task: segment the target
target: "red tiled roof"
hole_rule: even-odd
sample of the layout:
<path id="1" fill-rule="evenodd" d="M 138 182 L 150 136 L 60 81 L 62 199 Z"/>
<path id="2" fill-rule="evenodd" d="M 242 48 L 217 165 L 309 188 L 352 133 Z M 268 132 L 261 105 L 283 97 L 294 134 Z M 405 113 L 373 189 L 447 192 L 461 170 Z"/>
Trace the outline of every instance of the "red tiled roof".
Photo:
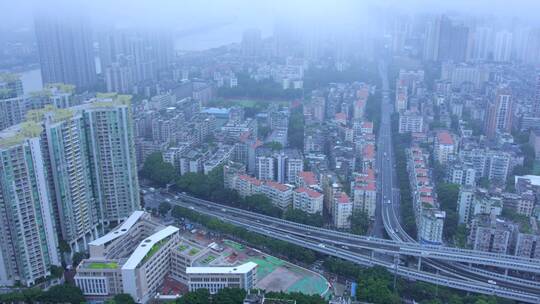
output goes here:
<path id="1" fill-rule="evenodd" d="M 369 89 L 366 85 L 366 87 L 362 87 L 361 89 L 357 90 L 356 94 L 358 98 L 367 98 L 369 95 Z"/>
<path id="2" fill-rule="evenodd" d="M 303 180 L 306 185 L 316 185 L 318 184 L 318 180 L 314 173 L 310 171 L 302 171 L 298 173 L 298 176 Z"/>
<path id="3" fill-rule="evenodd" d="M 305 193 L 311 198 L 318 198 L 322 196 L 323 194 L 319 192 L 309 188 L 303 187 L 301 187 L 294 190 L 298 193 Z"/>
<path id="4" fill-rule="evenodd" d="M 347 120 L 347 115 L 345 113 L 339 112 L 341 113 L 336 113 L 335 115 L 335 119 L 338 120 Z"/>
<path id="5" fill-rule="evenodd" d="M 244 175 L 240 175 L 237 177 L 252 184 L 259 186 L 262 184 L 262 181 L 257 179 L 258 178 L 252 177 L 248 175 L 242 174 Z"/>
<path id="6" fill-rule="evenodd" d="M 287 185 L 272 181 L 266 181 L 265 184 L 266 185 L 271 187 L 282 192 L 286 191 L 290 189 L 289 185 L 288 187 Z"/>
<path id="7" fill-rule="evenodd" d="M 437 139 L 439 144 L 449 145 L 453 145 L 454 144 L 453 139 L 451 135 L 448 131 L 442 131 L 437 133 Z"/>
<path id="8" fill-rule="evenodd" d="M 375 149 L 373 144 L 369 144 L 365 145 L 362 152 L 364 159 L 373 159 L 375 154 Z"/>
<path id="9" fill-rule="evenodd" d="M 373 127 L 373 122 L 369 121 L 364 121 L 362 125 L 362 128 L 368 128 L 372 129 Z"/>
<path id="10" fill-rule="evenodd" d="M 431 196 L 421 196 L 420 199 L 421 202 L 424 203 L 428 203 L 432 205 L 433 205 L 434 201 L 433 197 Z"/>
<path id="11" fill-rule="evenodd" d="M 239 138 L 241 142 L 245 142 L 247 139 L 248 141 L 248 139 L 251 134 L 251 132 L 247 131 L 245 132 L 244 132 L 240 134 L 240 138 Z"/>
<path id="12" fill-rule="evenodd" d="M 334 198 L 336 199 L 338 203 L 349 203 L 350 201 L 350 200 L 347 194 L 343 192 L 342 191 L 339 195 Z"/>
<path id="13" fill-rule="evenodd" d="M 253 148 L 256 148 L 263 145 L 263 142 L 257 139 L 252 145 Z"/>
<path id="14" fill-rule="evenodd" d="M 374 181 L 364 181 L 359 184 L 355 185 L 355 189 L 359 190 L 370 191 L 375 191 L 376 189 L 376 185 Z"/>

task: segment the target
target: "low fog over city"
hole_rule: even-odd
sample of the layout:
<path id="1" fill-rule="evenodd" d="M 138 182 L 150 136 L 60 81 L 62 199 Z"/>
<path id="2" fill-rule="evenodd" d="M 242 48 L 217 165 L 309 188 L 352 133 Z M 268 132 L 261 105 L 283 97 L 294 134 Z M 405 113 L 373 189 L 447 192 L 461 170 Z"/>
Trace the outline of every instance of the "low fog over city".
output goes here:
<path id="1" fill-rule="evenodd" d="M 350 303 L 494 304 L 540 303 L 540 25 L 538 1 L 316 0 L 266 1 L 230 0 L 168 0 L 24 1 L 0 1 L 0 303 L 177 303 L 181 304 Z"/>

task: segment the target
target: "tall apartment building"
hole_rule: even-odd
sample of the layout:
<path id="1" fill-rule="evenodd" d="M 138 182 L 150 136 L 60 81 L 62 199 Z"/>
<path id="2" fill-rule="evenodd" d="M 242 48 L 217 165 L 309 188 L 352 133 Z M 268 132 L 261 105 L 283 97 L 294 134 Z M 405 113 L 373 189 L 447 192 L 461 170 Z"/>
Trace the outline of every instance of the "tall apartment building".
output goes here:
<path id="1" fill-rule="evenodd" d="M 60 266 L 60 262 L 53 208 L 47 185 L 46 167 L 40 142 L 41 126 L 32 122 L 12 126 L 0 132 L 0 235 L 0 284 L 9 286 L 19 282 L 26 286 L 34 284 L 39 279 L 47 277 L 50 273 L 51 265 Z"/>
<path id="2" fill-rule="evenodd" d="M 0 75 L 0 130 L 1 130 L 21 122 L 24 118 L 26 107 L 26 100 L 23 94 L 22 82 L 17 75 L 4 73 Z"/>
<path id="3" fill-rule="evenodd" d="M 26 111 L 26 106 L 25 108 L 26 101 L 23 96 L 7 97 L 0 92 L 0 130 L 4 129 L 19 123 L 23 121 Z"/>
<path id="4" fill-rule="evenodd" d="M 129 96 L 101 95 L 90 102 L 74 107 L 59 109 L 50 106 L 28 112 L 28 121 L 18 126 L 33 124 L 40 126 L 40 145 L 46 172 L 45 182 L 48 188 L 57 231 L 70 246 L 73 253 L 85 249 L 87 243 L 98 237 L 104 223 L 121 221 L 135 210 L 140 209 L 137 173 L 135 160 L 129 102 Z"/>
<path id="5" fill-rule="evenodd" d="M 540 259 L 540 235 L 536 234 L 531 234 L 519 233 L 517 239 L 515 254 L 517 256 L 536 259 Z"/>
<path id="6" fill-rule="evenodd" d="M 472 213 L 473 204 L 475 196 L 475 189 L 472 187 L 460 187 L 458 198 L 457 206 L 458 218 L 458 223 L 460 224 L 469 223 Z"/>
<path id="7" fill-rule="evenodd" d="M 44 108 L 48 106 L 52 106 L 56 108 L 66 108 L 71 107 L 77 105 L 76 99 L 75 99 L 73 94 L 76 86 L 58 83 L 46 85 L 43 90 L 34 92 L 33 91 L 27 99 L 26 106 L 26 110 L 32 110 Z"/>
<path id="8" fill-rule="evenodd" d="M 42 136 L 42 145 L 45 149 L 46 161 L 51 200 L 54 204 L 55 216 L 57 223 L 57 227 L 63 238 L 75 251 L 79 251 L 86 247 L 87 243 L 98 236 L 98 227 L 101 218 L 98 214 L 99 211 L 93 191 L 92 176 L 88 146 L 88 140 L 83 112 L 76 112 L 70 109 L 60 110 L 43 111 L 43 124 L 45 131 Z M 36 111 L 31 113 L 37 117 L 39 113 Z"/>
<path id="9" fill-rule="evenodd" d="M 47 12 L 50 8 L 43 8 L 36 16 L 34 22 L 40 61 L 43 84 L 58 83 L 74 84 L 78 90 L 83 90 L 91 88 L 95 84 L 97 79 L 93 51 L 92 38 L 92 34 L 90 30 L 88 20 L 80 16 L 63 14 L 62 16 L 55 16 L 55 12 Z"/>
<path id="10" fill-rule="evenodd" d="M 487 116 L 485 126 L 485 134 L 491 139 L 495 138 L 496 132 L 510 132 L 512 127 L 512 123 L 514 106 L 512 95 L 509 88 L 505 87 L 501 87 L 497 89 L 495 98 L 492 102 L 488 104 L 487 109 Z"/>
<path id="11" fill-rule="evenodd" d="M 399 114 L 399 125 L 398 133 L 405 133 L 409 132 L 418 133 L 423 132 L 423 116 L 419 113 L 415 111 L 404 111 Z"/>
<path id="12" fill-rule="evenodd" d="M 408 88 L 405 86 L 397 86 L 396 90 L 395 105 L 395 109 L 398 113 L 399 112 L 407 110 L 408 104 Z"/>
<path id="13" fill-rule="evenodd" d="M 129 105 L 131 96 L 111 94 L 102 94 L 93 102 L 84 107 L 84 117 L 87 127 L 87 137 L 94 189 L 94 194 L 98 203 L 101 218 L 105 221 L 118 221 L 129 216 L 135 210 L 140 208 L 138 183 L 131 111 Z"/>
<path id="14" fill-rule="evenodd" d="M 256 159 L 256 177 L 261 180 L 274 180 L 275 176 L 275 169 L 274 158 L 270 156 L 257 156 Z"/>
<path id="15" fill-rule="evenodd" d="M 337 193 L 333 199 L 333 211 L 332 215 L 334 228 L 342 229 L 348 229 L 351 225 L 350 220 L 353 210 L 353 206 L 352 202 L 346 193 L 342 192 Z"/>
<path id="16" fill-rule="evenodd" d="M 457 148 L 454 142 L 452 135 L 447 131 L 438 132 L 434 142 L 434 156 L 435 160 L 442 164 L 446 164 L 454 158 L 454 154 Z"/>
<path id="17" fill-rule="evenodd" d="M 10 73 L 0 73 L 0 94 L 9 98 L 10 97 L 23 96 L 24 93 L 22 81 L 18 75 Z"/>
<path id="18" fill-rule="evenodd" d="M 442 244 L 442 240 L 444 221 L 446 216 L 444 211 L 437 210 L 433 209 L 423 209 L 422 211 L 420 225 L 418 233 L 419 239 L 422 243 L 434 245 L 438 245 Z"/>
<path id="19" fill-rule="evenodd" d="M 510 160 L 511 162 L 510 156 L 508 153 L 501 151 L 488 151 L 487 156 L 486 175 L 490 181 L 495 182 L 503 183 L 506 181 L 508 174 L 510 170 Z"/>
<path id="20" fill-rule="evenodd" d="M 373 218 L 375 217 L 376 201 L 376 183 L 375 178 L 374 171 L 370 169 L 365 173 L 359 174 L 351 184 L 351 187 L 353 195 L 353 210 L 359 210 L 365 212 L 369 217 Z"/>
<path id="21" fill-rule="evenodd" d="M 448 182 L 460 185 L 469 186 L 475 186 L 476 172 L 472 164 L 468 163 L 459 162 L 453 164 L 448 168 L 447 177 Z"/>
<path id="22" fill-rule="evenodd" d="M 465 60 L 469 37 L 469 30 L 467 26 L 453 24 L 451 20 L 443 14 L 442 16 L 438 16 L 429 22 L 427 27 L 426 27 L 423 56 L 424 60 L 433 61 L 440 61 L 451 60 L 455 62 L 461 62 Z"/>

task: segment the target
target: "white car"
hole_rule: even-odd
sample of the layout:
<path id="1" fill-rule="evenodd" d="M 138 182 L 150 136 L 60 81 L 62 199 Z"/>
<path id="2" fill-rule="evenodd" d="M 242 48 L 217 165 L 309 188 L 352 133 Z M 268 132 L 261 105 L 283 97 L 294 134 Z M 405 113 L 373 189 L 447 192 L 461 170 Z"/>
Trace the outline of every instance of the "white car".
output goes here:
<path id="1" fill-rule="evenodd" d="M 319 242 L 318 247 L 325 248 L 327 247 L 324 245 L 325 244 L 320 243 Z"/>
<path id="2" fill-rule="evenodd" d="M 497 285 L 497 282 L 493 280 L 488 280 L 487 282 L 488 284 Z"/>

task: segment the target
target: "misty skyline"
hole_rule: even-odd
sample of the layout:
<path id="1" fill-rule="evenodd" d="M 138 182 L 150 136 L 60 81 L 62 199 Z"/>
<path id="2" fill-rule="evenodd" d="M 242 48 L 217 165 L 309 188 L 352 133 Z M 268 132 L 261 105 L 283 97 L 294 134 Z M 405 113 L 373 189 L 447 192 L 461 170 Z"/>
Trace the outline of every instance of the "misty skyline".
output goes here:
<path id="1" fill-rule="evenodd" d="M 0 2 L 3 21 L 0 28 L 11 29 L 32 26 L 33 13 L 45 10 L 50 10 L 57 14 L 74 9 L 89 15 L 96 24 L 137 25 L 183 29 L 220 22 L 233 22 L 246 27 L 256 27 L 265 30 L 269 28 L 277 21 L 284 19 L 312 24 L 335 24 L 340 25 L 358 21 L 359 16 L 371 16 L 378 11 L 390 12 L 399 14 L 446 13 L 458 13 L 467 16 L 484 16 L 506 18 L 517 18 L 537 26 L 536 14 L 540 9 L 540 2 L 528 0 L 513 1 L 511 6 L 507 1 L 501 0 L 489 1 L 485 0 L 475 1 L 435 1 L 415 0 L 399 1 L 395 0 L 375 1 L 358 1 L 344 0 L 335 2 L 331 1 L 315 1 L 299 0 L 283 2 L 267 1 L 248 1 L 244 0 L 222 1 L 176 1 L 170 0 L 146 1 L 78 1 L 74 4 L 67 1 L 54 0 L 41 2 L 25 0 L 16 2 Z"/>

